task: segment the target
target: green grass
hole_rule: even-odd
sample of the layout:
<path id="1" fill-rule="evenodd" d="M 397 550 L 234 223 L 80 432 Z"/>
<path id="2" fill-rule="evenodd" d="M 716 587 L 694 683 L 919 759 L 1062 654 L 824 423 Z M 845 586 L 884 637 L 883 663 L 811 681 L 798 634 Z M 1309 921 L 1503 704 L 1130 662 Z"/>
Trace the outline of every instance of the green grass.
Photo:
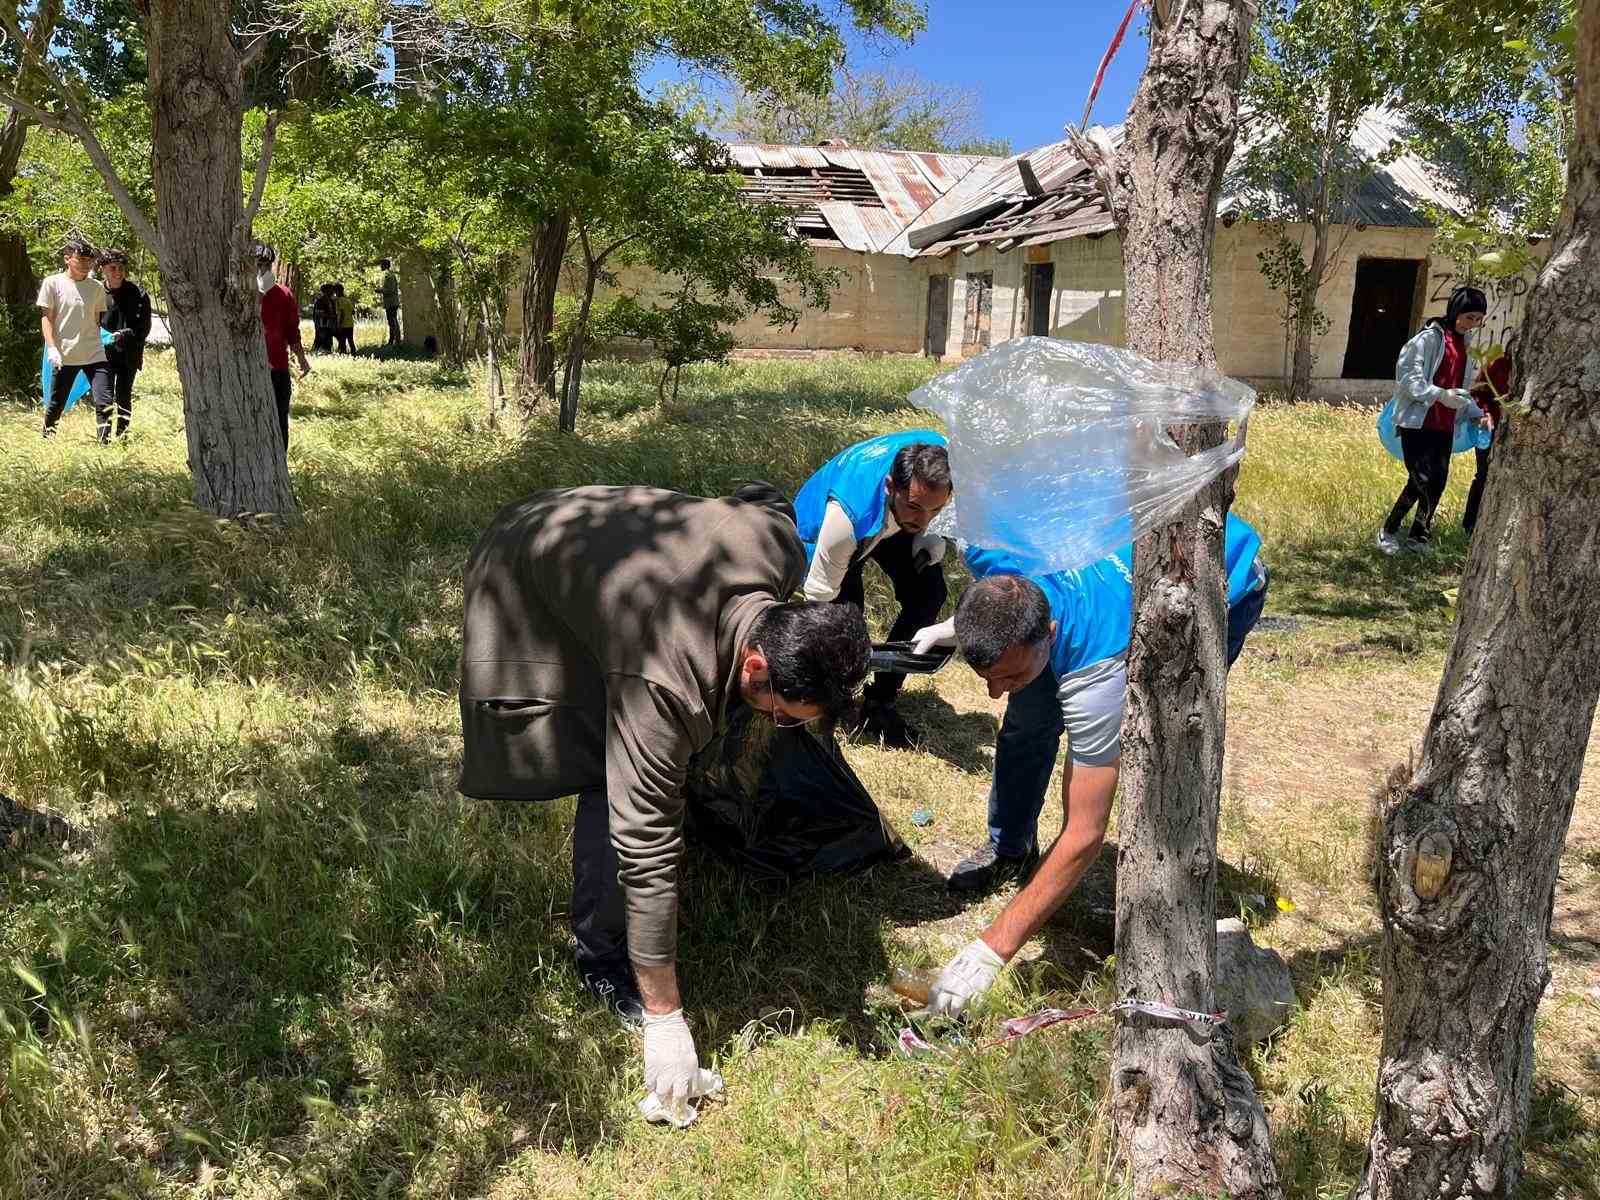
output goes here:
<path id="1" fill-rule="evenodd" d="M 157 354 L 142 377 L 130 442 L 101 450 L 83 410 L 48 444 L 37 439 L 37 410 L 0 408 L 0 791 L 71 820 L 78 834 L 62 850 L 35 839 L 0 855 L 0 1196 L 999 1197 L 1123 1195 L 1102 1103 L 1108 1028 L 1092 1021 L 929 1066 L 891 1053 L 899 1014 L 882 983 L 891 963 L 940 961 L 1005 900 L 954 907 L 938 874 L 981 836 L 988 755 L 1000 710 L 962 667 L 912 684 L 905 709 L 931 736 L 922 754 L 849 746 L 851 762 L 918 855 L 904 867 L 775 891 L 692 854 L 684 906 L 681 978 L 700 1049 L 729 1079 L 728 1096 L 683 1134 L 641 1124 L 636 1044 L 583 1001 L 567 963 L 570 807 L 467 803 L 454 794 L 459 572 L 472 541 L 498 506 L 541 486 L 645 481 L 713 495 L 755 477 L 790 488 L 846 441 L 925 420 L 902 400 L 933 368 L 916 359 L 752 363 L 687 371 L 676 408 L 657 412 L 650 366 L 590 366 L 578 438 L 489 433 L 477 384 L 420 362 L 322 359 L 295 397 L 290 461 L 304 519 L 283 530 L 248 529 L 203 519 L 190 508 L 180 405 L 170 356 Z M 1292 896 L 1296 911 L 1253 920 L 1291 963 L 1304 1009 L 1254 1061 L 1292 1197 L 1342 1196 L 1359 1172 L 1371 1107 L 1379 1022 L 1375 921 L 1363 874 L 1372 786 L 1419 736 L 1436 684 L 1464 542 L 1453 530 L 1434 559 L 1381 559 L 1370 539 L 1401 478 L 1375 442 L 1371 413 L 1310 405 L 1258 413 L 1236 507 L 1261 528 L 1274 575 L 1268 617 L 1233 674 L 1220 907 L 1233 913 L 1254 893 Z M 1591 781 L 1581 796 L 1556 917 L 1556 991 L 1543 1008 L 1527 1196 L 1579 1196 L 1600 1176 L 1600 1064 L 1594 1034 L 1600 950 L 1584 920 L 1600 900 L 1600 822 Z M 1110 994 L 1110 853 L 1005 980 L 987 1017 Z M 1465 479 L 1455 480 L 1442 520 L 1457 521 Z"/>

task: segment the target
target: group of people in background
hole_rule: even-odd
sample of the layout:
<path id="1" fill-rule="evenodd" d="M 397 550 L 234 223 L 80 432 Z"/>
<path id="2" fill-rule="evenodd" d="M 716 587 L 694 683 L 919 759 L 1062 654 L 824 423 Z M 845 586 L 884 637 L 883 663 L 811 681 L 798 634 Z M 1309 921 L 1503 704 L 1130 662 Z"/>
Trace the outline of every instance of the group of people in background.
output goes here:
<path id="1" fill-rule="evenodd" d="M 343 282 L 322 283 L 312 306 L 313 334 L 312 352 L 356 354 L 354 338 L 356 309 L 354 298 L 347 294 Z M 383 273 L 380 290 L 388 327 L 387 346 L 400 345 L 402 338 L 399 320 L 400 292 L 398 277 L 389 258 L 378 263 Z"/>
<path id="2" fill-rule="evenodd" d="M 1503 401 L 1509 388 L 1515 342 L 1514 335 L 1498 355 L 1480 365 L 1471 384 L 1467 385 L 1470 335 L 1483 324 L 1489 307 L 1485 293 L 1474 286 L 1460 286 L 1450 294 L 1444 315 L 1429 319 L 1402 349 L 1397 365 L 1394 418 L 1408 478 L 1375 539 L 1380 552 L 1392 555 L 1404 550 L 1424 552 L 1432 547 L 1433 520 L 1448 482 L 1450 465 L 1462 427 L 1475 424 L 1492 435 L 1504 425 Z M 1463 526 L 1470 537 L 1477 521 L 1492 451 L 1492 440 L 1478 438 L 1475 447 L 1476 470 L 1463 515 Z M 1407 539 L 1402 541 L 1401 528 L 1408 516 L 1412 517 Z"/>
<path id="3" fill-rule="evenodd" d="M 63 249 L 63 270 L 44 279 L 37 297 L 46 364 L 50 367 L 51 384 L 45 407 L 42 437 L 52 439 L 78 377 L 87 376 L 96 418 L 98 442 L 106 444 L 125 435 L 131 422 L 134 379 L 143 364 L 143 351 L 152 326 L 150 296 L 129 277 L 127 254 L 114 248 L 101 252 L 84 239 L 71 239 Z M 91 274 L 98 266 L 101 279 Z"/>
<path id="4" fill-rule="evenodd" d="M 74 236 L 63 245 L 63 269 L 42 281 L 37 297 L 44 348 L 45 408 L 42 437 L 52 439 L 80 378 L 86 377 L 96 416 L 98 441 L 105 445 L 126 435 L 132 420 L 134 382 L 153 326 L 150 295 L 130 277 L 128 254 L 118 249 L 97 250 L 88 240 Z M 267 245 L 257 243 L 255 256 L 261 320 L 280 433 L 287 448 L 292 383 L 290 357 L 294 355 L 302 378 L 312 369 L 301 340 L 299 302 L 293 291 L 276 277 L 276 253 Z M 315 351 L 354 353 L 355 305 L 341 283 L 322 284 L 312 310 Z M 388 323 L 388 346 L 401 343 L 399 280 L 389 259 L 383 259 L 381 293 Z"/>

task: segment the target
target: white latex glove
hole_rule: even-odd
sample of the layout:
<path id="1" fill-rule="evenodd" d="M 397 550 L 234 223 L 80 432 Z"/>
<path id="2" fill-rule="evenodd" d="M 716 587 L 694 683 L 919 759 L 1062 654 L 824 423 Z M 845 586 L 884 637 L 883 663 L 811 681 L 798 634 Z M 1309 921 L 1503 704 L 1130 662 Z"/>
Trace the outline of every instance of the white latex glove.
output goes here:
<path id="1" fill-rule="evenodd" d="M 973 1002 L 985 994 L 1006 963 L 980 937 L 972 941 L 945 966 L 930 991 L 926 1009 L 929 1014 L 959 1016 Z"/>
<path id="2" fill-rule="evenodd" d="M 953 617 L 947 621 L 920 629 L 912 636 L 912 652 L 916 654 L 930 654 L 936 649 L 956 645 Z"/>
<path id="3" fill-rule="evenodd" d="M 52 371 L 59 371 L 62 366 L 62 355 L 58 348 L 53 346 L 46 347 L 46 355 L 51 367 Z"/>
<path id="4" fill-rule="evenodd" d="M 643 1019 L 644 1082 L 647 1092 L 654 1094 L 670 1110 L 681 1110 L 688 1100 L 700 1094 L 700 1072 L 695 1044 L 681 1007 L 666 1014 L 644 1014 Z"/>
<path id="5" fill-rule="evenodd" d="M 939 535 L 925 531 L 915 536 L 913 543 L 913 566 L 919 570 L 941 563 L 945 553 L 947 542 Z"/>
<path id="6" fill-rule="evenodd" d="M 1448 389 L 1447 393 L 1457 402 L 1456 407 L 1464 407 L 1473 403 L 1472 396 L 1469 389 L 1461 388 L 1455 389 Z"/>

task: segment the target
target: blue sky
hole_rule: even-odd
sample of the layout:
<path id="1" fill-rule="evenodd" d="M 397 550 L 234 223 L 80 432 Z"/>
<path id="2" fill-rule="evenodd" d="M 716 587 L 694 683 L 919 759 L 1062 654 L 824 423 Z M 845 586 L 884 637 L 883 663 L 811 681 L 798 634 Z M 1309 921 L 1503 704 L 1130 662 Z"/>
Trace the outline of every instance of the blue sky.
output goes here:
<path id="1" fill-rule="evenodd" d="M 906 68 L 937 82 L 975 88 L 979 96 L 983 135 L 1009 139 L 1017 151 L 1062 138 L 1065 123 L 1078 120 L 1096 67 L 1126 10 L 1126 0 L 927 0 L 927 30 L 911 45 L 852 42 L 852 65 L 859 69 Z M 1095 107 L 1094 119 L 1108 125 L 1123 118 L 1145 62 L 1144 13 L 1136 13 L 1122 46 L 1108 73 Z M 670 70 L 650 71 L 653 80 L 671 76 Z"/>

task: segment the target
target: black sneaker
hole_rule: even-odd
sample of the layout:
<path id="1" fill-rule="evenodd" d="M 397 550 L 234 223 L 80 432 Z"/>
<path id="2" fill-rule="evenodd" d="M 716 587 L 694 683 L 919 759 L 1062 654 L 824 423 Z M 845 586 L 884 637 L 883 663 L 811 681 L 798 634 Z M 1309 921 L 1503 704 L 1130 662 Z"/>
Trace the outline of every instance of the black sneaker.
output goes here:
<path id="1" fill-rule="evenodd" d="M 1001 855 L 991 841 L 986 841 L 956 866 L 946 882 L 950 891 L 961 893 L 985 893 L 1010 880 L 1025 877 L 1038 864 L 1039 854 L 1036 845 L 1023 856 Z"/>
<path id="2" fill-rule="evenodd" d="M 607 961 L 603 962 L 578 963 L 578 968 L 584 990 L 611 1010 L 621 1023 L 628 1028 L 641 1028 L 644 1010 L 641 996 L 630 965 L 624 961 Z"/>
<path id="3" fill-rule="evenodd" d="M 854 735 L 860 736 L 870 741 L 878 741 L 887 748 L 900 749 L 914 749 L 921 740 L 920 732 L 906 723 L 893 706 L 868 702 L 863 705 L 858 719 L 850 731 Z"/>

